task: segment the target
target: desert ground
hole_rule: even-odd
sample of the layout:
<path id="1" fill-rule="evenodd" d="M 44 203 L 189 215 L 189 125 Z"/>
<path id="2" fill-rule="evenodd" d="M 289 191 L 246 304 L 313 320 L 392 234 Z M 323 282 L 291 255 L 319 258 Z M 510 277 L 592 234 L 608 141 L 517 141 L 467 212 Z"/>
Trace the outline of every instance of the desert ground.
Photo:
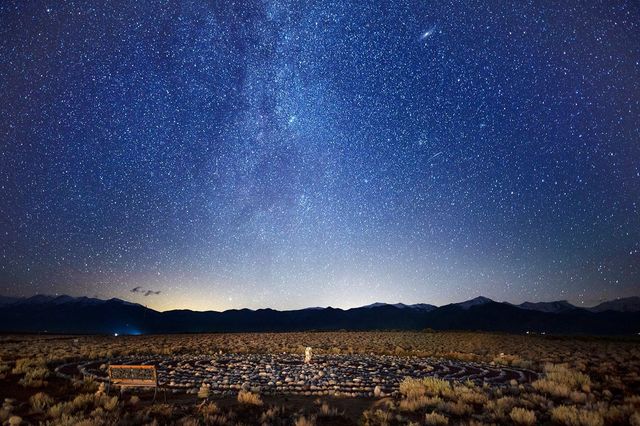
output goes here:
<path id="1" fill-rule="evenodd" d="M 640 425 L 640 340 L 636 338 L 599 338 L 428 331 L 417 332 L 334 332 L 119 336 L 0 335 L 0 420 L 3 424 L 98 425 L 116 424 L 317 425 L 483 424 Z M 108 385 L 107 369 L 110 364 L 155 365 L 161 387 L 155 400 L 153 389 L 133 388 L 122 389 Z M 312 348 L 311 363 L 303 362 L 306 347 Z"/>

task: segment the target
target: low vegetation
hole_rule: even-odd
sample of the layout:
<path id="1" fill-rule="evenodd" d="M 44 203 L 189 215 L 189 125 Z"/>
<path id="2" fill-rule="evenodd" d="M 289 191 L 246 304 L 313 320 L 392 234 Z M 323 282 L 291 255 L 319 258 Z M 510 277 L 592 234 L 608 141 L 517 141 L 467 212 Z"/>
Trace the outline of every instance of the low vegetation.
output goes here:
<path id="1" fill-rule="evenodd" d="M 244 390 L 239 391 L 237 399 L 240 404 L 259 406 L 264 405 L 260 395 Z"/>
<path id="2" fill-rule="evenodd" d="M 575 426 L 626 425 L 640 426 L 640 346 L 637 339 L 569 338 L 468 333 L 430 332 L 406 332 L 238 334 L 114 337 L 1 336 L 0 344 L 0 423 L 9 425 L 32 424 L 64 425 L 75 424 L 91 425 L 130 424 L 234 425 L 239 424 L 327 425 L 332 424 L 392 425 L 503 424 L 528 425 L 545 424 Z M 540 373 L 539 379 L 528 382 L 506 381 L 501 387 L 480 383 L 449 381 L 433 377 L 422 378 L 408 377 L 401 383 L 397 393 L 360 400 L 342 397 L 308 397 L 264 396 L 253 389 L 241 388 L 231 397 L 214 396 L 204 384 L 193 395 L 169 394 L 168 404 L 160 398 L 153 403 L 148 391 L 107 394 L 104 384 L 82 377 L 77 371 L 64 378 L 54 373 L 55 367 L 67 362 L 92 359 L 101 360 L 117 356 L 195 354 L 205 357 L 221 353 L 294 353 L 302 355 L 306 346 L 312 346 L 314 354 L 389 354 L 413 357 L 436 357 L 529 369 Z"/>

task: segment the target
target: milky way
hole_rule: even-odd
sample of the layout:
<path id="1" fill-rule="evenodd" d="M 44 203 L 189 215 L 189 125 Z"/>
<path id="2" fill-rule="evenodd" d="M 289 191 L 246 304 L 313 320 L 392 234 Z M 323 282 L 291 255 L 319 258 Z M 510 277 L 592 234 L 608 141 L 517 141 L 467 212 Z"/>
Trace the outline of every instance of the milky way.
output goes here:
<path id="1" fill-rule="evenodd" d="M 577 304 L 637 294 L 640 284 L 640 7 L 634 2 L 607 4 L 472 2 L 150 2 L 3 1 L 0 10 L 0 292 L 10 295 L 65 294 L 132 299 L 158 309 L 255 307 L 356 306 L 377 301 L 443 304 L 481 295 L 508 301 L 567 299 Z"/>

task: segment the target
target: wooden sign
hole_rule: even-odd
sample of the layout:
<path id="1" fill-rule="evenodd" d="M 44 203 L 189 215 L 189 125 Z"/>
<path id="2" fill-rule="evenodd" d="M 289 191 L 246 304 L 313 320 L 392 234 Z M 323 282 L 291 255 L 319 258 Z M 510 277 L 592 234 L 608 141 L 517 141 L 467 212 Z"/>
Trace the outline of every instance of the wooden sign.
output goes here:
<path id="1" fill-rule="evenodd" d="M 158 384 L 157 370 L 155 366 L 151 365 L 110 365 L 108 370 L 109 378 L 109 385 L 113 384 L 121 387 L 155 387 L 154 400 L 157 392 Z"/>

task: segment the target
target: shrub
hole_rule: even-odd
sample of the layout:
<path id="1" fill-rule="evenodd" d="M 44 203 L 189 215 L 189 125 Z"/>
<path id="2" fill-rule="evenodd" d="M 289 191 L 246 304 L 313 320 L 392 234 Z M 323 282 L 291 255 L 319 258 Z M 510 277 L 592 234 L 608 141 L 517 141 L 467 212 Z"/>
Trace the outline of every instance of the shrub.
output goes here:
<path id="1" fill-rule="evenodd" d="M 46 385 L 46 381 L 43 380 L 49 376 L 49 370 L 44 366 L 37 365 L 33 365 L 29 367 L 31 368 L 24 367 L 27 370 L 24 376 L 19 382 L 23 386 L 36 388 L 41 387 Z"/>
<path id="2" fill-rule="evenodd" d="M 209 389 L 210 388 L 203 383 L 199 389 L 198 392 L 198 398 L 205 399 L 207 399 L 208 398 L 210 394 Z"/>
<path id="3" fill-rule="evenodd" d="M 61 402 L 50 407 L 48 411 L 48 415 L 52 418 L 55 419 L 59 419 L 69 410 L 69 406 L 67 403 Z"/>
<path id="4" fill-rule="evenodd" d="M 527 409 L 518 407 L 514 407 L 510 413 L 510 417 L 512 421 L 516 424 L 521 425 L 533 425 L 536 423 L 536 419 L 535 412 Z"/>
<path id="5" fill-rule="evenodd" d="M 282 407 L 270 407 L 260 415 L 260 423 L 263 424 L 272 424 L 274 420 L 281 416 L 283 412 L 284 411 Z"/>
<path id="6" fill-rule="evenodd" d="M 75 397 L 71 403 L 70 407 L 72 412 L 79 411 L 94 405 L 95 401 L 94 395 L 90 394 L 80 394 Z"/>
<path id="7" fill-rule="evenodd" d="M 332 417 L 337 415 L 339 411 L 335 408 L 330 407 L 325 401 L 321 406 L 320 409 L 320 415 L 324 417 Z"/>
<path id="8" fill-rule="evenodd" d="M 545 378 L 534 381 L 532 384 L 533 388 L 541 392 L 555 397 L 561 398 L 565 398 L 570 394 L 570 389 L 565 385 Z"/>
<path id="9" fill-rule="evenodd" d="M 372 426 L 374 425 L 387 426 L 390 424 L 393 417 L 390 412 L 378 409 L 374 411 L 370 410 L 363 412 L 362 423 L 365 426 Z"/>
<path id="10" fill-rule="evenodd" d="M 505 422 L 506 420 L 507 413 L 511 413 L 510 412 L 516 403 L 515 399 L 511 397 L 501 397 L 496 400 L 492 400 L 488 402 L 486 406 L 486 410 L 492 413 L 493 418 L 501 422 Z"/>
<path id="11" fill-rule="evenodd" d="M 448 396 L 452 395 L 452 389 L 450 384 L 448 381 L 431 377 L 421 379 L 405 378 L 400 384 L 399 389 L 400 393 L 409 398 L 415 398 L 423 395 L 434 396 Z"/>
<path id="12" fill-rule="evenodd" d="M 449 422 L 447 417 L 443 415 L 439 414 L 435 412 L 430 412 L 432 413 L 427 413 L 425 416 L 425 424 L 428 425 L 447 425 Z"/>
<path id="13" fill-rule="evenodd" d="M 425 395 L 426 390 L 422 383 L 422 381 L 418 379 L 409 378 L 407 377 L 400 383 L 399 388 L 400 393 L 405 396 L 409 398 L 413 398 Z"/>
<path id="14" fill-rule="evenodd" d="M 96 392 L 100 389 L 100 385 L 102 385 L 104 390 L 104 384 L 102 381 L 99 385 L 92 377 L 84 377 L 83 379 L 78 381 L 74 382 L 74 386 L 81 392 L 86 393 L 92 392 L 90 393 Z"/>
<path id="15" fill-rule="evenodd" d="M 546 378 L 559 384 L 562 384 L 572 390 L 581 390 L 586 392 L 590 391 L 591 382 L 589 377 L 582 373 L 570 370 L 569 370 L 565 364 L 560 364 L 556 365 L 552 364 L 547 364 L 545 367 Z"/>
<path id="16" fill-rule="evenodd" d="M 448 401 L 450 402 L 440 403 L 437 407 L 442 411 L 444 411 L 456 416 L 462 417 L 467 415 L 473 413 L 473 409 L 470 405 L 466 404 L 462 401 L 458 401 L 454 402 Z"/>
<path id="17" fill-rule="evenodd" d="M 419 396 L 417 397 L 407 398 L 401 400 L 399 406 L 400 410 L 412 412 L 421 409 L 425 407 L 434 407 L 438 406 L 444 401 L 439 397 L 433 397 Z"/>
<path id="18" fill-rule="evenodd" d="M 27 374 L 30 370 L 37 369 L 43 369 L 48 371 L 45 359 L 40 357 L 41 358 L 24 358 L 16 360 L 15 366 L 12 371 L 13 374 Z"/>
<path id="19" fill-rule="evenodd" d="M 483 405 L 487 403 L 488 397 L 484 394 L 476 390 L 475 386 L 470 387 L 468 386 L 458 386 L 454 387 L 453 391 L 456 397 L 460 400 L 466 403 L 472 404 Z"/>
<path id="20" fill-rule="evenodd" d="M 107 411 L 113 411 L 118 405 L 118 396 L 114 396 L 110 398 L 105 395 L 100 398 L 100 405 Z"/>
<path id="21" fill-rule="evenodd" d="M 197 419 L 191 416 L 186 416 L 179 420 L 178 424 L 182 426 L 199 426 L 199 423 Z"/>
<path id="22" fill-rule="evenodd" d="M 591 384 L 590 378 L 586 375 L 582 373 L 569 370 L 565 364 L 545 364 L 545 377 L 536 381 L 532 384 L 535 389 L 541 392 L 560 398 L 566 398 L 570 396 L 573 398 L 580 398 L 576 391 L 590 392 Z"/>
<path id="23" fill-rule="evenodd" d="M 31 406 L 33 410 L 37 412 L 41 412 L 52 405 L 54 401 L 50 396 L 43 392 L 38 392 L 30 397 L 29 401 Z"/>
<path id="24" fill-rule="evenodd" d="M 200 412 L 204 415 L 206 416 L 216 414 L 220 412 L 220 410 L 218 406 L 215 402 L 210 402 L 200 407 Z"/>
<path id="25" fill-rule="evenodd" d="M 297 418 L 294 423 L 294 426 L 315 426 L 315 420 L 312 418 L 307 418 L 304 416 L 300 416 L 302 417 Z"/>
<path id="26" fill-rule="evenodd" d="M 238 402 L 242 404 L 249 405 L 261 406 L 263 403 L 259 395 L 255 393 L 249 392 L 251 391 L 240 390 L 237 398 Z"/>
<path id="27" fill-rule="evenodd" d="M 602 415 L 596 412 L 581 409 L 571 406 L 562 405 L 551 410 L 551 419 L 567 426 L 604 426 L 604 421 Z"/>
<path id="28" fill-rule="evenodd" d="M 446 396 L 451 394 L 451 386 L 448 381 L 432 377 L 428 377 L 421 380 L 425 390 L 426 394 L 433 396 Z"/>

